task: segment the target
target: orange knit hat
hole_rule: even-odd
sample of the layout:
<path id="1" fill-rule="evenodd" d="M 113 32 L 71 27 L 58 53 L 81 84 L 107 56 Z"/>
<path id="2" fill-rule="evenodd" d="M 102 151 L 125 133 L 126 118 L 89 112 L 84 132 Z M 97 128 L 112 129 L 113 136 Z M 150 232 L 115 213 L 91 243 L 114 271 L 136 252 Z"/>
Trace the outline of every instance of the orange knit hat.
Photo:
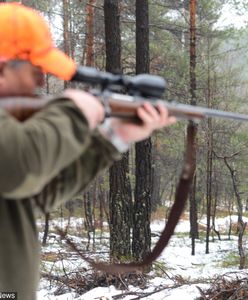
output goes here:
<path id="1" fill-rule="evenodd" d="M 61 51 L 55 48 L 48 25 L 41 15 L 33 9 L 26 7 L 19 3 L 0 3 L 0 57 L 3 59 L 21 59 L 30 61 L 33 65 L 41 67 L 44 73 L 50 73 L 64 80 L 70 80 L 76 72 L 76 63 Z"/>

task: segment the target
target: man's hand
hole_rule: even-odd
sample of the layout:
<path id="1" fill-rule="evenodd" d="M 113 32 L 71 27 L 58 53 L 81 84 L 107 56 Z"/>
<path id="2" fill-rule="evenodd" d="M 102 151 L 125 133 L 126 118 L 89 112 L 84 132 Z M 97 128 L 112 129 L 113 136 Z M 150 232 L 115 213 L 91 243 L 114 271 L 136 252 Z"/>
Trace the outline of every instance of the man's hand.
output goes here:
<path id="1" fill-rule="evenodd" d="M 84 115 L 88 122 L 90 130 L 96 128 L 98 124 L 102 122 L 104 118 L 104 109 L 102 104 L 92 95 L 91 94 L 81 90 L 73 89 L 68 89 L 64 91 L 63 95 L 66 97 L 70 98 L 81 111 Z"/>
<path id="2" fill-rule="evenodd" d="M 149 137 L 154 130 L 159 129 L 173 124 L 177 121 L 175 117 L 169 117 L 167 109 L 159 102 L 157 106 L 157 109 L 152 106 L 149 102 L 145 102 L 142 106 L 138 108 L 137 113 L 138 117 L 141 119 L 142 123 L 140 124 L 136 124 L 120 119 L 113 119 L 111 125 L 112 128 L 117 135 L 121 138 L 123 142 L 127 143 L 136 142 L 143 140 Z"/>
<path id="3" fill-rule="evenodd" d="M 137 109 L 137 114 L 141 121 L 140 124 L 136 124 L 130 121 L 121 119 L 113 118 L 109 125 L 114 133 L 126 144 L 143 140 L 149 137 L 154 130 L 176 123 L 176 117 L 168 117 L 168 112 L 166 108 L 163 104 L 159 103 L 156 108 L 152 106 L 149 102 L 145 102 L 142 106 Z M 90 129 L 94 129 L 103 121 L 104 117 L 104 108 L 102 104 L 92 95 L 88 93 L 81 90 L 73 89 L 68 89 L 64 91 L 63 95 L 71 99 L 82 112 L 86 118 L 88 122 Z"/>

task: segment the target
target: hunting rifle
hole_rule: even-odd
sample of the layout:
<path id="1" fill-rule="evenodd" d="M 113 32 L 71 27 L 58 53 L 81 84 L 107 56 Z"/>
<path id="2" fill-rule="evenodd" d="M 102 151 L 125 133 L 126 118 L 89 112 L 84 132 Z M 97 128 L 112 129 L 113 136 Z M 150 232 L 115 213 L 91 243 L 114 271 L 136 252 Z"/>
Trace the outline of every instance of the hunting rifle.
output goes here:
<path id="1" fill-rule="evenodd" d="M 106 117 L 115 117 L 131 119 L 136 122 L 138 119 L 136 111 L 138 107 L 142 105 L 144 101 L 149 101 L 155 105 L 155 108 L 165 89 L 165 81 L 162 77 L 145 74 L 138 75 L 132 78 L 126 76 L 114 75 L 110 73 L 97 71 L 96 69 L 87 67 L 79 67 L 72 81 L 82 82 L 87 84 L 100 86 L 100 89 L 91 92 L 101 100 L 105 108 Z M 60 228 L 56 229 L 67 242 L 70 247 L 92 266 L 105 272 L 115 274 L 128 273 L 143 269 L 157 259 L 167 245 L 174 232 L 176 226 L 183 211 L 191 186 L 194 173 L 194 155 L 193 147 L 196 130 L 195 128 L 191 133 L 187 135 L 187 144 L 184 164 L 176 191 L 175 200 L 170 212 L 167 223 L 157 243 L 151 252 L 140 262 L 136 262 L 115 264 L 108 264 L 100 262 L 96 262 L 83 254 L 69 238 L 65 237 L 64 233 Z M 210 117 L 214 117 L 244 121 L 248 121 L 248 115 L 241 114 L 182 104 L 167 102 L 162 100 L 168 110 L 169 114 L 181 119 L 187 119 L 195 121 Z M 45 99 L 34 101 L 24 98 L 11 99 L 0 100 L 0 108 L 4 109 L 21 121 L 25 120 L 52 100 Z"/>
<path id="2" fill-rule="evenodd" d="M 196 121 L 206 118 L 213 117 L 243 121 L 248 121 L 248 115 L 223 111 L 173 102 L 170 102 L 160 99 L 164 93 L 166 84 L 164 78 L 154 75 L 142 74 L 132 77 L 120 75 L 116 75 L 106 72 L 102 72 L 90 67 L 78 67 L 77 72 L 71 80 L 100 87 L 98 90 L 91 90 L 92 93 L 100 99 L 105 108 L 105 117 L 115 117 L 129 119 L 136 121 L 138 120 L 137 113 L 137 108 L 142 105 L 147 100 L 155 106 L 159 102 L 163 103 L 168 110 L 169 115 L 174 116 L 179 119 L 186 119 Z M 19 120 L 23 121 L 31 116 L 32 114 L 41 109 L 50 102 L 53 98 L 44 98 L 33 101 L 26 97 L 24 98 L 16 97 L 16 99 L 12 97 L 0 101 L 0 108 L 3 108 Z"/>

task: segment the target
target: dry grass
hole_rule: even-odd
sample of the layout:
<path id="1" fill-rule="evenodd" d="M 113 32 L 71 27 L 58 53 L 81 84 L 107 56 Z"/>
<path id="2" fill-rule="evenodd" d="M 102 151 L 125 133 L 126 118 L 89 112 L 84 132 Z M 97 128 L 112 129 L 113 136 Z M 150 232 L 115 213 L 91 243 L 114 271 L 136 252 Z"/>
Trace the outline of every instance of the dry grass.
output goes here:
<path id="1" fill-rule="evenodd" d="M 157 220 L 163 220 L 167 219 L 170 209 L 171 208 L 163 207 L 165 206 L 161 207 L 163 206 L 159 207 L 155 212 L 152 212 L 151 218 L 151 222 Z M 181 217 L 182 220 L 188 220 L 189 218 L 189 214 L 186 212 L 185 211 Z"/>
<path id="2" fill-rule="evenodd" d="M 247 300 L 248 298 L 248 274 L 246 273 L 233 273 L 229 273 L 219 277 L 212 282 L 209 289 L 203 291 L 203 290 L 198 287 L 199 290 L 201 294 L 201 297 L 196 300 Z"/>

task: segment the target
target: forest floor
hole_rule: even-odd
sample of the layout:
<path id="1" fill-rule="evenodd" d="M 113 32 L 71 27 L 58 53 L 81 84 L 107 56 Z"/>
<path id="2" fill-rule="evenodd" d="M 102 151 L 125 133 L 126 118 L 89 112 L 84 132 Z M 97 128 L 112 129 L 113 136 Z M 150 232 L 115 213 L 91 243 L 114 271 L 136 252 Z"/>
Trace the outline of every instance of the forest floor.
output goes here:
<path id="1" fill-rule="evenodd" d="M 196 241 L 196 254 L 191 256 L 191 240 L 189 236 L 189 222 L 186 218 L 177 225 L 176 232 L 168 246 L 154 265 L 151 272 L 146 275 L 139 274 L 135 276 L 123 277 L 106 276 L 99 272 L 94 270 L 74 252 L 60 236 L 51 228 L 47 243 L 42 249 L 41 272 L 42 276 L 38 293 L 38 300 L 91 300 L 96 299 L 100 300 L 121 299 L 125 300 L 138 299 L 174 300 L 213 299 L 217 300 L 228 299 L 248 299 L 248 270 L 239 270 L 238 242 L 236 235 L 227 236 L 230 222 L 230 217 L 216 219 L 216 227 L 221 233 L 221 240 L 217 240 L 217 236 L 212 236 L 209 247 L 210 253 L 205 255 L 205 234 L 202 230 L 200 239 Z M 82 237 L 83 223 L 83 218 L 72 218 L 68 234 L 70 238 L 81 250 L 92 258 L 107 261 L 109 236 L 107 232 L 103 232 L 101 237 L 97 231 L 94 246 L 92 241 L 87 245 L 87 237 Z M 156 242 L 164 226 L 164 221 L 158 220 L 152 222 L 151 228 L 153 234 L 152 243 Z M 65 228 L 67 220 L 57 219 L 53 222 L 60 227 Z M 201 219 L 201 229 L 205 228 L 205 220 Z M 244 247 L 247 248 L 248 241 L 245 235 L 244 240 Z M 237 218 L 232 215 L 232 223 L 235 224 Z M 40 221 L 39 225 L 41 229 L 44 223 Z M 39 234 L 41 240 L 43 232 Z"/>

